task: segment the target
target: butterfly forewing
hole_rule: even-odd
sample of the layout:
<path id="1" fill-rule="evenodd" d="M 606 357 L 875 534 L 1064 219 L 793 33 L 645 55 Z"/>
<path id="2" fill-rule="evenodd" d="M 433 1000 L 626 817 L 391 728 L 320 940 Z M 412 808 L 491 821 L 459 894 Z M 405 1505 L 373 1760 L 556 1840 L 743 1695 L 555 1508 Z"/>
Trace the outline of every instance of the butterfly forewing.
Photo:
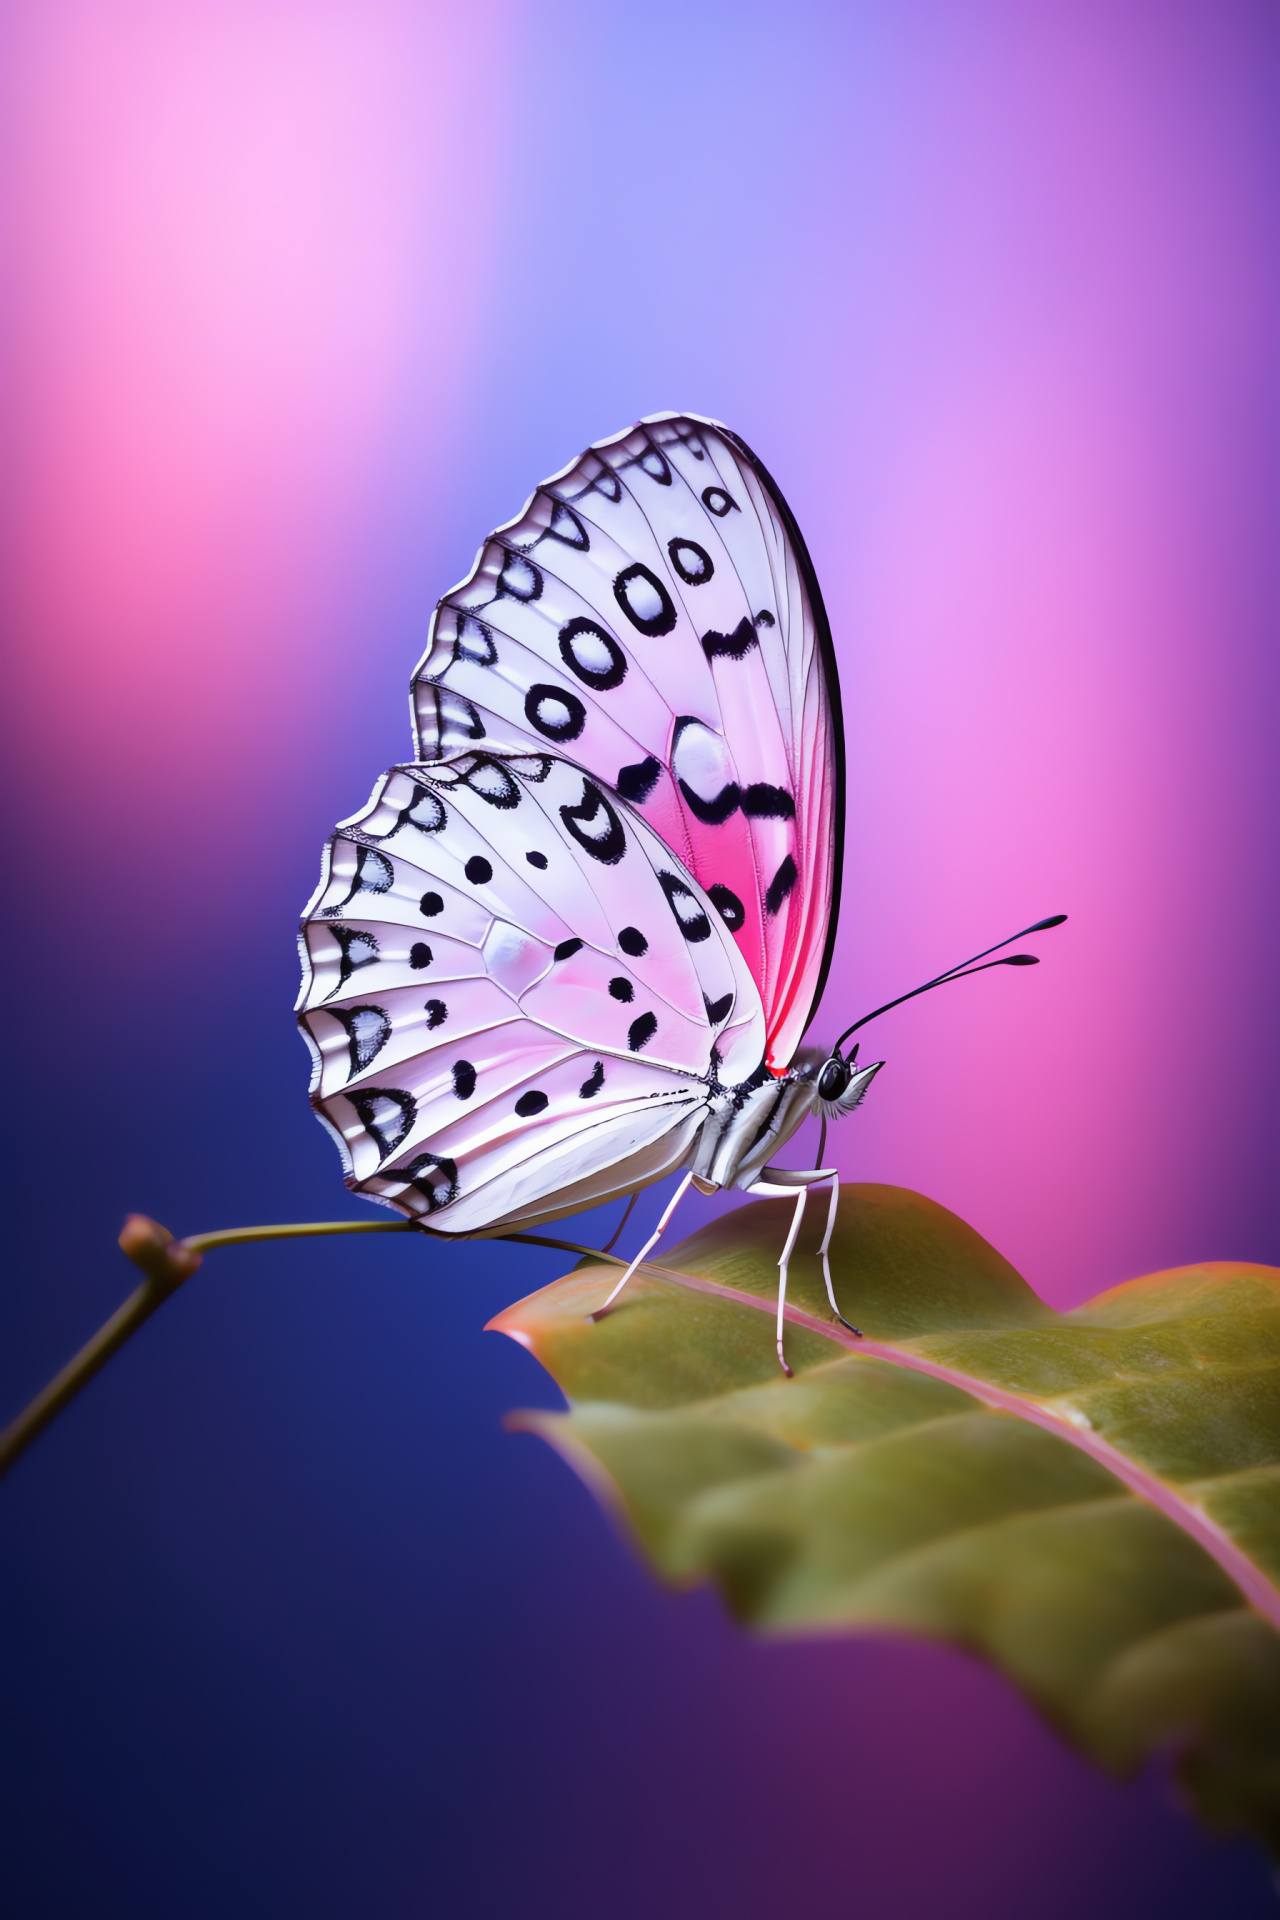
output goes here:
<path id="1" fill-rule="evenodd" d="M 681 1163 L 706 1112 L 711 1082 L 745 1080 L 761 1060 L 765 1028 L 758 992 L 719 912 L 682 864 L 628 807 L 577 766 L 549 754 L 512 760 L 472 753 L 437 765 L 396 768 L 380 782 L 366 810 L 338 830 L 327 851 L 324 878 L 303 923 L 304 979 L 299 1018 L 313 1048 L 313 1103 L 342 1143 L 352 1185 L 453 1232 L 550 1218 L 642 1183 Z"/>
<path id="2" fill-rule="evenodd" d="M 427 762 L 480 742 L 489 753 L 521 754 L 551 745 L 614 795 L 629 800 L 715 902 L 757 984 L 765 1011 L 768 1062 L 777 1069 L 789 1062 L 816 1001 L 829 950 L 838 878 L 842 771 L 831 645 L 811 567 L 784 503 L 752 455 L 723 428 L 687 416 L 659 416 L 592 449 L 537 491 L 523 515 L 488 540 L 470 577 L 442 601 L 414 688 L 418 752 Z"/>

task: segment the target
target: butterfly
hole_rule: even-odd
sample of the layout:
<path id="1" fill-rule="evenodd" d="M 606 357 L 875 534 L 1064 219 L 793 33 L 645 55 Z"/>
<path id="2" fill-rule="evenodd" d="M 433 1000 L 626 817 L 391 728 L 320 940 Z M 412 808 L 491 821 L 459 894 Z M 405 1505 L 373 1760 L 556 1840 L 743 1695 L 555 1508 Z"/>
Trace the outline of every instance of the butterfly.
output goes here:
<path id="1" fill-rule="evenodd" d="M 839 1189 L 835 1169 L 780 1170 L 769 1161 L 811 1114 L 836 1120 L 858 1106 L 880 1064 L 801 1044 L 829 972 L 838 909 L 844 806 L 843 738 L 834 648 L 814 569 L 792 513 L 762 462 L 723 424 L 669 412 L 596 444 L 536 490 L 520 515 L 488 536 L 468 577 L 440 600 L 412 686 L 415 758 L 383 775 L 366 807 L 335 830 L 302 924 L 299 1023 L 313 1055 L 312 1106 L 340 1145 L 349 1187 L 449 1235 L 508 1234 L 629 1194 L 680 1170 L 684 1176 L 660 1223 L 604 1305 L 608 1306 L 653 1247 L 687 1188 L 797 1195 L 780 1267 L 776 1344 L 782 1367 L 786 1274 L 810 1184 L 828 1180 L 832 1191 L 821 1255 L 829 1302 L 839 1316 L 827 1258 Z"/>

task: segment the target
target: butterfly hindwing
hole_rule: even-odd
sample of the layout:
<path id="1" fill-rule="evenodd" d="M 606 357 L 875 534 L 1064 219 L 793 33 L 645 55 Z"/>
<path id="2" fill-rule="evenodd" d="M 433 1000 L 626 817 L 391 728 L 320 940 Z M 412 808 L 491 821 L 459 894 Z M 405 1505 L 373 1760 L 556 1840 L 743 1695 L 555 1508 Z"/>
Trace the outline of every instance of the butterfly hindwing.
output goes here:
<path id="1" fill-rule="evenodd" d="M 413 688 L 418 753 L 426 762 L 473 747 L 497 755 L 553 750 L 578 764 L 610 794 L 629 801 L 716 903 L 761 993 L 770 1065 L 786 1066 L 815 1005 L 828 959 L 839 873 L 843 774 L 833 656 L 817 585 L 800 535 L 772 481 L 740 440 L 712 422 L 668 414 L 594 447 L 537 491 L 522 515 L 486 541 L 471 576 L 441 602 Z"/>
<path id="2" fill-rule="evenodd" d="M 313 1102 L 342 1145 L 353 1187 L 458 1233 L 550 1218 L 635 1187 L 682 1163 L 705 1113 L 712 1078 L 734 1084 L 753 1073 L 764 1047 L 763 1011 L 751 975 L 713 901 L 635 812 L 577 766 L 550 754 L 516 759 L 474 752 L 439 764 L 392 769 L 362 812 L 338 830 L 327 850 L 323 880 L 303 922 L 304 985 L 298 1015 L 314 1054 Z"/>

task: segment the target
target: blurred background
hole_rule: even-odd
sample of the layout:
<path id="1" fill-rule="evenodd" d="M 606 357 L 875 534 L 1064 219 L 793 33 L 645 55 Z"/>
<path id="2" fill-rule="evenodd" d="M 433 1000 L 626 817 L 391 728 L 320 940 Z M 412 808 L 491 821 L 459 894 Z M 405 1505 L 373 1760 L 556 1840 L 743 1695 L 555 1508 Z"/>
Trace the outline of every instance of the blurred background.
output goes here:
<path id="1" fill-rule="evenodd" d="M 434 602 L 543 475 L 647 410 L 692 408 L 730 422 L 775 472 L 807 534 L 838 637 L 850 754 L 848 870 L 838 958 L 817 1037 L 1041 914 L 1069 912 L 1036 973 L 998 973 L 899 1011 L 873 1031 L 888 1064 L 864 1110 L 835 1136 L 844 1175 L 914 1186 L 965 1216 L 1059 1306 L 1140 1272 L 1214 1256 L 1280 1262 L 1275 1160 L 1280 439 L 1280 14 L 1263 0 L 666 0 L 8 0 L 0 9 L 0 230 L 6 720 L 8 1273 L 3 1296 L 0 1419 L 17 1410 L 131 1287 L 114 1235 L 131 1208 L 183 1231 L 362 1213 L 306 1103 L 307 1059 L 292 1023 L 295 924 L 328 831 L 410 747 L 406 691 Z M 500 1416 L 559 1396 L 526 1353 L 480 1330 L 495 1309 L 557 1275 L 553 1253 L 374 1240 L 216 1254 L 19 1466 L 1 1495 L 8 1912 L 23 1917 L 381 1916 L 886 1920 L 1272 1913 L 1269 1875 L 1251 1847 L 1208 1841 L 1172 1806 L 1160 1768 L 1126 1785 L 1090 1773 L 1006 1687 L 956 1652 L 890 1642 L 748 1643 L 706 1595 L 658 1591 L 564 1467 Z"/>

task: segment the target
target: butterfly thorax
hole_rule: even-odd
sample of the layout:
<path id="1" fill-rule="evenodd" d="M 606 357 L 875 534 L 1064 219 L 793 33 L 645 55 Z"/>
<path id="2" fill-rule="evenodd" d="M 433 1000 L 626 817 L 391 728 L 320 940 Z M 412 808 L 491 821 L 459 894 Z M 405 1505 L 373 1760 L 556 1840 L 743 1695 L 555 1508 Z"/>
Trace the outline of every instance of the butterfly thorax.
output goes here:
<path id="1" fill-rule="evenodd" d="M 698 1139 L 691 1165 L 696 1183 L 702 1191 L 750 1187 L 772 1156 L 818 1107 L 817 1077 L 827 1056 L 818 1049 L 802 1048 L 784 1074 L 777 1077 L 763 1066 L 747 1081 L 732 1089 L 713 1085 L 709 1113 Z"/>

